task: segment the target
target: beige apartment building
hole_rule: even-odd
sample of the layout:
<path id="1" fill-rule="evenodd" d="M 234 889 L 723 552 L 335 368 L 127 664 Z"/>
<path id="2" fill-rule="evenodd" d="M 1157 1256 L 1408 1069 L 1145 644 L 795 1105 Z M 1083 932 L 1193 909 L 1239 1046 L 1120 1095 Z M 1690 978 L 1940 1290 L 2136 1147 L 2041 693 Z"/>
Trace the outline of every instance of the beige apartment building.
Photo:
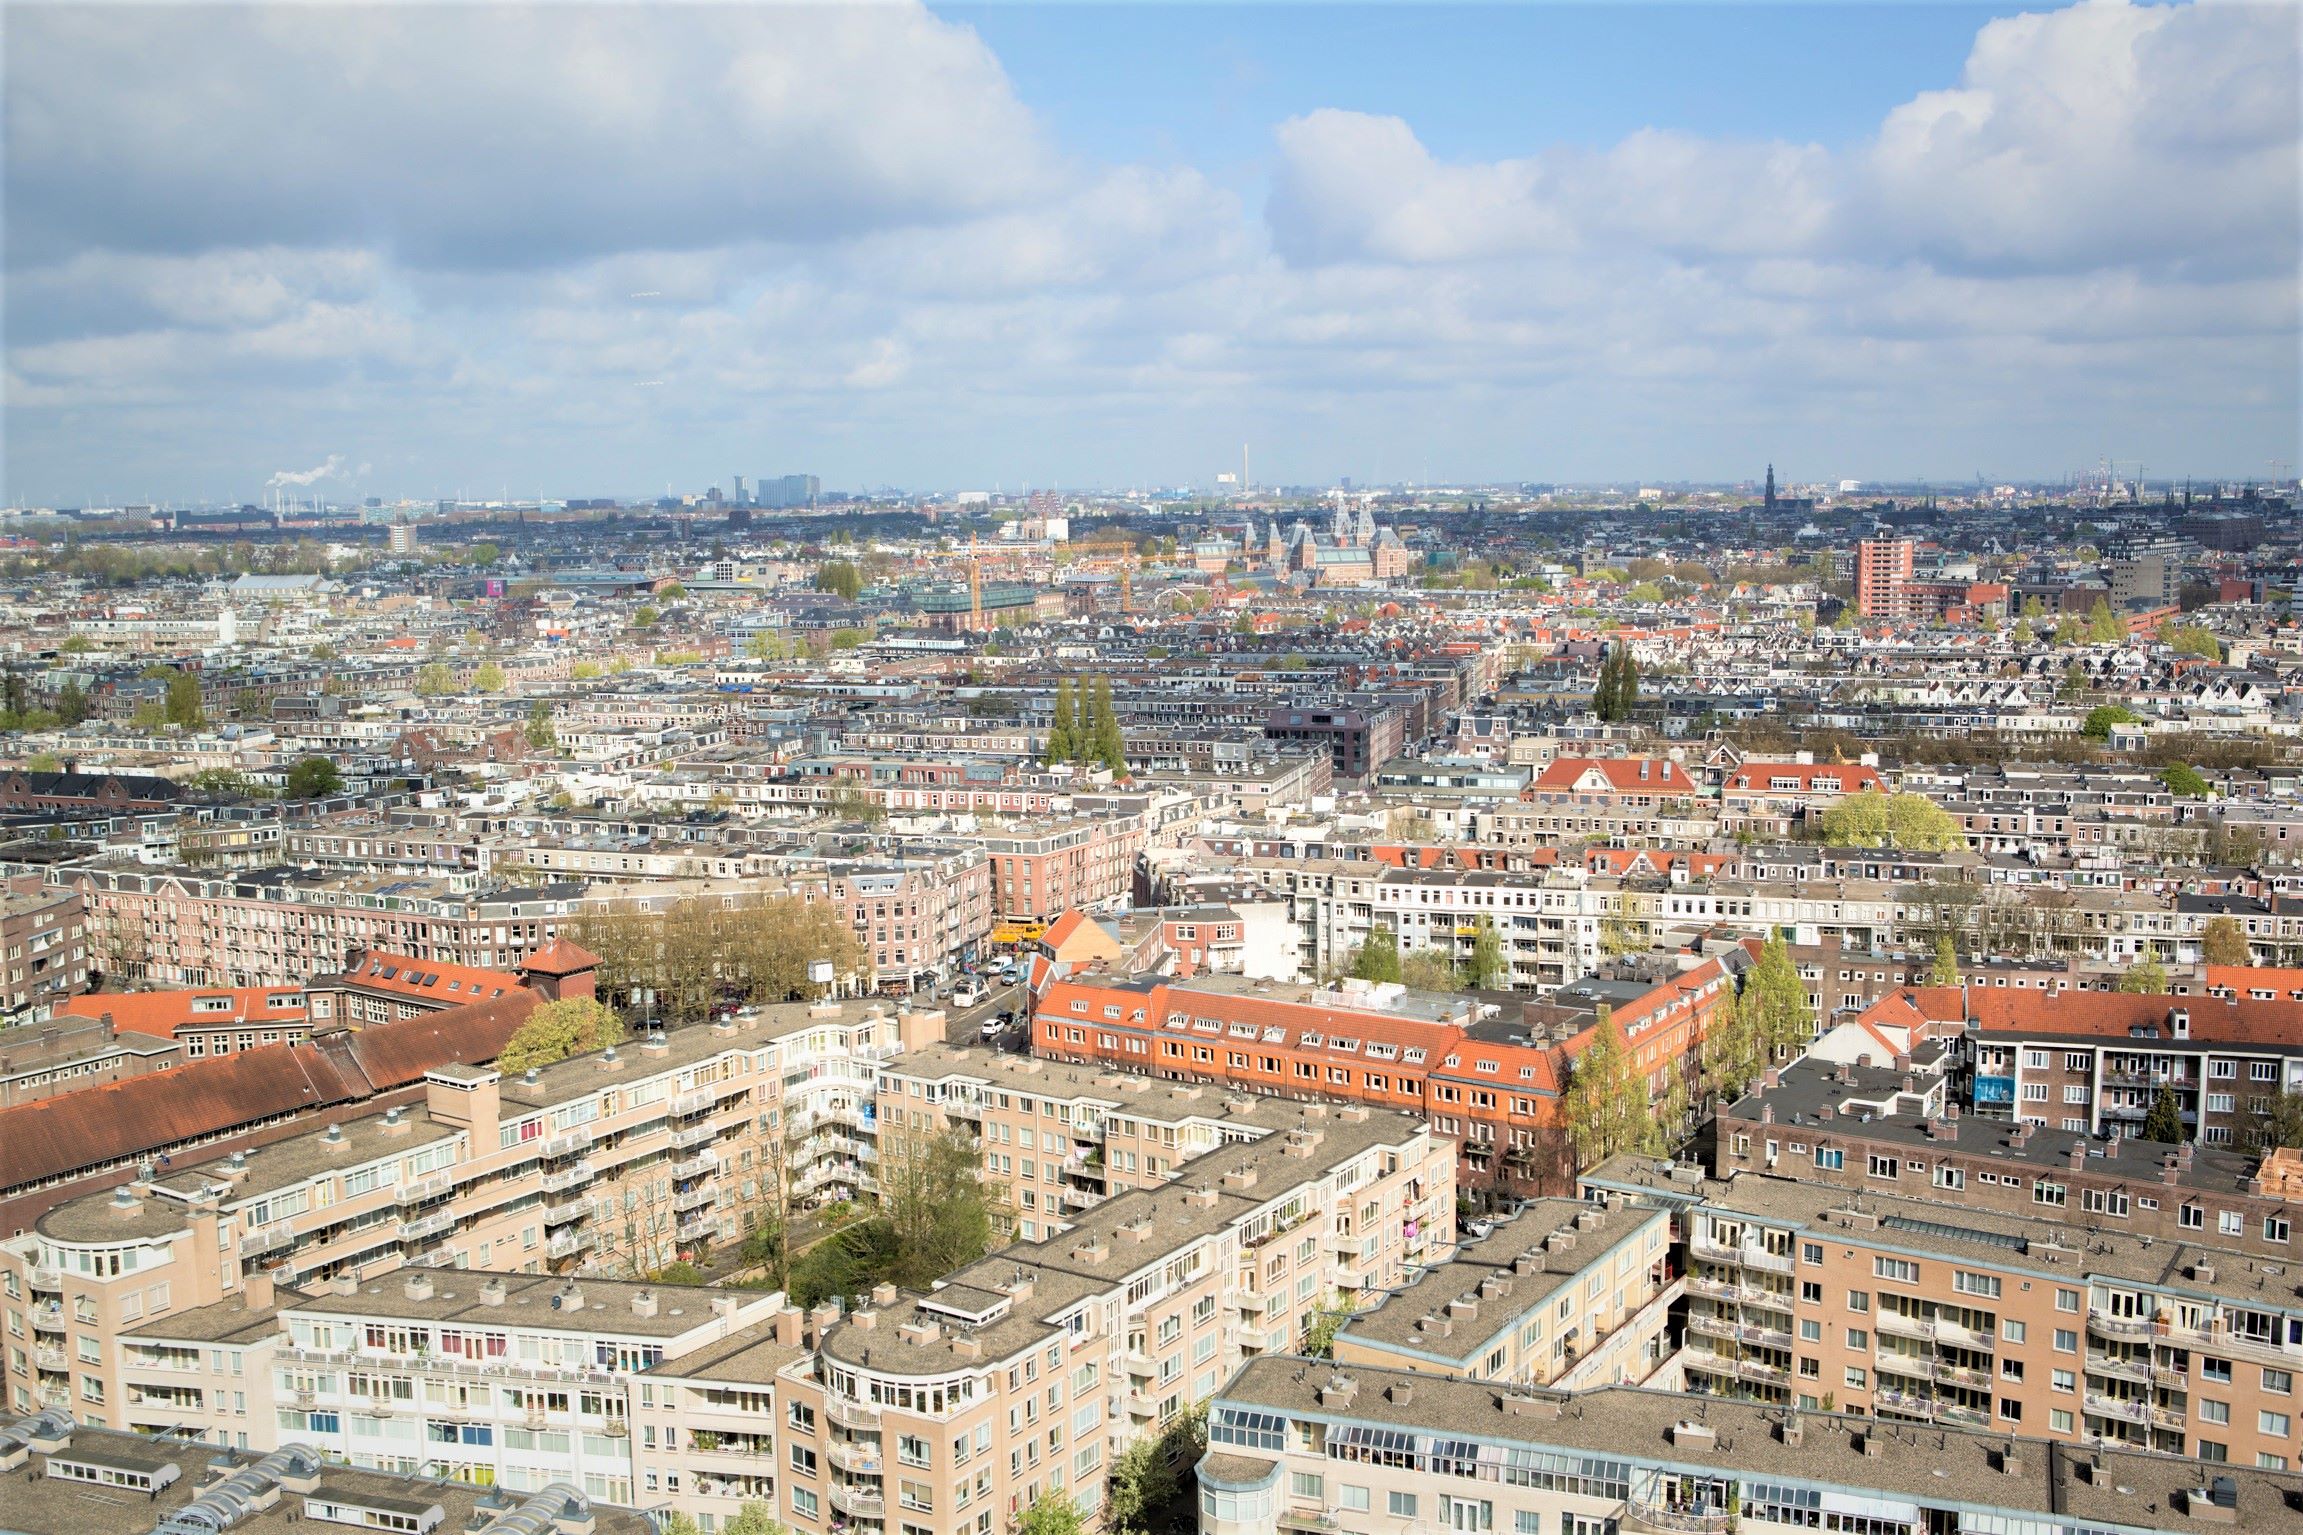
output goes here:
<path id="1" fill-rule="evenodd" d="M 941 1014 L 890 1015 L 877 1004 L 792 1004 L 504 1078 L 496 1070 L 453 1063 L 425 1073 L 423 1104 L 344 1118 L 325 1129 L 212 1160 L 151 1169 L 112 1193 L 67 1200 L 0 1245 L 0 1309 L 5 1309 L 0 1395 L 18 1412 L 56 1406 L 107 1418 L 122 1400 L 120 1335 L 134 1325 L 234 1298 L 253 1279 L 288 1288 L 371 1280 L 407 1265 L 527 1273 L 652 1271 L 707 1243 L 735 1241 L 764 1210 L 867 1185 L 876 1070 L 899 1046 L 899 1028 L 941 1033 Z"/>
<path id="2" fill-rule="evenodd" d="M 1618 1158 L 1584 1177 L 1587 1193 L 1673 1205 L 1685 1231 L 1687 1316 L 1679 1361 L 1687 1391 L 1912 1423 L 2122 1446 L 2276 1470 L 2303 1466 L 2295 1372 L 2303 1366 L 2303 1306 L 2290 1272 L 2243 1254 L 1942 1203 L 1750 1174 L 1715 1183 L 1690 1170 L 1660 1179 L 1647 1159 Z"/>
<path id="3" fill-rule="evenodd" d="M 706 1358 L 665 1363 L 636 1384 L 633 1414 L 641 1505 L 661 1497 L 717 1523 L 751 1497 L 773 1501 L 778 1519 L 809 1535 L 896 1529 L 903 1535 L 989 1535 L 1045 1494 L 1064 1492 L 1094 1510 L 1111 1459 L 1221 1388 L 1245 1359 L 1297 1351 L 1316 1314 L 1336 1299 L 1398 1285 L 1413 1262 L 1444 1255 L 1444 1218 L 1454 1199 L 1452 1149 L 1406 1115 L 1316 1105 L 1289 1124 L 1187 1161 L 1160 1187 L 1120 1190 L 1044 1238 L 1003 1248 L 919 1296 L 884 1286 L 849 1316 L 827 1307 Z"/>
<path id="4" fill-rule="evenodd" d="M 1528 1386 L 1578 1390 L 1611 1384 L 1676 1385 L 1672 1315 L 1683 1296 L 1671 1214 L 1662 1204 L 1546 1198 L 1534 1200 L 1482 1238 L 1463 1244 L 1453 1258 L 1410 1275 L 1407 1285 L 1346 1320 L 1333 1341 L 1335 1361 Z"/>
<path id="5" fill-rule="evenodd" d="M 1201 1535 L 1403 1535 L 1417 1531 L 1526 1535 L 1764 1535 L 1777 1531 L 1826 1531 L 1846 1535 L 2130 1535 L 2194 1529 L 2303 1530 L 2290 1477 L 2111 1448 L 2096 1452 L 2001 1432 L 1898 1429 L 1874 1419 L 1613 1387 L 1567 1396 L 1382 1370 L 1274 1360 L 1251 1362 L 1212 1404 L 1208 1453 L 1198 1465 Z"/>

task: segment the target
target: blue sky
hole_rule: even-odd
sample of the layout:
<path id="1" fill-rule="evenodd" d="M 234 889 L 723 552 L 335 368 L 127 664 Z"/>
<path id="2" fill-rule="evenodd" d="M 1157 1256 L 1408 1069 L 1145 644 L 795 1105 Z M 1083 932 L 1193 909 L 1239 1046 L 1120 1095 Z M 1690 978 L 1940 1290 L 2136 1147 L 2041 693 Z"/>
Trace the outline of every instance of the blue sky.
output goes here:
<path id="1" fill-rule="evenodd" d="M 6 496 L 25 503 L 253 497 L 283 480 L 333 495 L 624 494 L 807 469 L 842 487 L 1204 484 L 1254 442 L 1259 480 L 1735 479 L 1773 460 L 1793 478 L 2051 477 L 2109 454 L 2172 475 L 2254 475 L 2297 458 L 2300 117 L 2295 10 L 2289 5 L 1881 6 L 955 6 L 890 3 L 866 6 L 18 6 L 6 13 Z"/>

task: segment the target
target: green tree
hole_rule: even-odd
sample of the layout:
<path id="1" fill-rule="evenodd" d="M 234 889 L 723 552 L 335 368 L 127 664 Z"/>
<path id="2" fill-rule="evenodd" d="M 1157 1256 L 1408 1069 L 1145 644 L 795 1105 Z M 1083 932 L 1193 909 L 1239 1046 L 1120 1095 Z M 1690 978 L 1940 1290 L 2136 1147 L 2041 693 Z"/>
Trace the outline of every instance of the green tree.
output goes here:
<path id="1" fill-rule="evenodd" d="M 502 668 L 492 660 L 483 663 L 474 671 L 473 686 L 481 693 L 493 693 L 502 691 L 506 684 L 506 675 Z"/>
<path id="2" fill-rule="evenodd" d="M 697 1285 L 705 1283 L 707 1278 L 704 1272 L 694 1264 L 683 1259 L 674 1262 L 656 1270 L 651 1277 L 657 1282 L 680 1285 Z"/>
<path id="3" fill-rule="evenodd" d="M 843 560 L 827 562 L 818 567 L 813 584 L 820 590 L 853 602 L 859 597 L 862 589 L 861 572 L 854 563 Z"/>
<path id="4" fill-rule="evenodd" d="M 1091 726 L 1093 756 L 1097 762 L 1115 775 L 1125 776 L 1126 769 L 1124 736 L 1116 718 L 1109 679 L 1099 674 L 1094 680 Z"/>
<path id="5" fill-rule="evenodd" d="M 66 726 L 73 726 L 84 722 L 92 714 L 92 707 L 87 694 L 77 681 L 67 681 L 57 696 L 56 709 L 60 722 Z"/>
<path id="6" fill-rule="evenodd" d="M 2133 711 L 2122 705 L 2111 704 L 2097 706 L 2089 711 L 2082 721 L 2082 734 L 2088 738 L 2099 741 L 2106 740 L 2114 726 L 2135 723 L 2140 719 Z"/>
<path id="7" fill-rule="evenodd" d="M 1741 1006 L 1750 1012 L 1766 1060 L 1778 1059 L 1804 1046 L 1814 1031 L 1814 1014 L 1809 1003 L 1806 986 L 1790 956 L 1787 943 L 1780 933 L 1770 934 L 1746 980 Z"/>
<path id="8" fill-rule="evenodd" d="M 654 626 L 660 619 L 660 612 L 654 605 L 642 603 L 635 611 L 634 621 L 637 626 L 644 628 Z"/>
<path id="9" fill-rule="evenodd" d="M 661 1535 L 701 1535 L 700 1526 L 693 1517 L 683 1512 L 674 1510 L 662 1513 L 658 1527 Z"/>
<path id="10" fill-rule="evenodd" d="M 167 722 L 190 729 L 200 728 L 206 723 L 198 677 L 191 672 L 177 671 L 171 675 L 167 683 L 165 707 Z"/>
<path id="11" fill-rule="evenodd" d="M 2010 637 L 2013 647 L 2019 650 L 2028 650 L 2036 645 L 2036 635 L 2031 621 L 2028 617 L 2018 618 L 2010 633 Z"/>
<path id="12" fill-rule="evenodd" d="M 433 661 L 420 668 L 415 677 L 415 690 L 420 697 L 436 697 L 448 695 L 455 690 L 454 674 L 445 662 Z"/>
<path id="13" fill-rule="evenodd" d="M 502 1048 L 495 1065 L 503 1072 L 515 1073 L 606 1048 L 622 1041 L 625 1032 L 616 1014 L 594 999 L 568 998 L 539 1005 Z"/>
<path id="14" fill-rule="evenodd" d="M 1599 930 L 1600 945 L 1604 955 L 1612 960 L 1643 952 L 1650 946 L 1644 927 L 1631 917 L 1619 914 L 1608 914 L 1601 916 Z"/>
<path id="15" fill-rule="evenodd" d="M 86 654 L 94 648 L 93 643 L 86 635 L 74 634 L 64 639 L 59 646 L 60 653 L 70 655 Z"/>
<path id="16" fill-rule="evenodd" d="M 1349 972 L 1353 977 L 1373 982 L 1399 982 L 1402 978 L 1401 960 L 1395 935 L 1390 927 L 1380 925 L 1373 928 L 1367 940 L 1354 955 Z"/>
<path id="17" fill-rule="evenodd" d="M 1630 718 L 1637 700 L 1639 682 L 1637 663 L 1626 644 L 1611 644 L 1601 664 L 1599 679 L 1593 695 L 1593 710 L 1603 722 L 1620 722 Z"/>
<path id="18" fill-rule="evenodd" d="M 1400 981 L 1410 989 L 1432 991 L 1453 991 L 1462 983 L 1462 975 L 1445 950 L 1435 947 L 1427 947 L 1407 951 L 1400 956 Z"/>
<path id="19" fill-rule="evenodd" d="M 2117 991 L 2130 994 L 2163 995 L 2168 992 L 2169 978 L 2165 968 L 2152 954 L 2146 953 L 2139 956 L 2121 976 L 2117 984 Z"/>
<path id="20" fill-rule="evenodd" d="M 139 731 L 150 732 L 159 730 L 168 723 L 166 707 L 163 701 L 156 699 L 146 699 L 137 704 L 132 714 L 131 722 Z"/>
<path id="21" fill-rule="evenodd" d="M 2139 1135 L 2139 1139 L 2165 1144 L 2178 1144 L 2187 1139 L 2182 1122 L 2179 1104 L 2171 1085 L 2163 1083 L 2143 1122 Z"/>
<path id="22" fill-rule="evenodd" d="M 2178 655 L 2198 658 L 2213 662 L 2220 662 L 2223 654 L 2221 643 L 2213 632 L 2200 625 L 2180 625 L 2170 620 L 2161 626 L 2158 638 Z"/>
<path id="23" fill-rule="evenodd" d="M 1937 936 L 1933 963 L 1927 983 L 1933 986 L 1956 986 L 1961 984 L 1957 946 L 1952 934 L 1945 932 Z"/>
<path id="24" fill-rule="evenodd" d="M 1499 990 L 1509 984 L 1509 967 L 1498 929 L 1491 918 L 1482 917 L 1478 923 L 1471 952 L 1464 967 L 1464 978 L 1468 988 L 1478 990 Z"/>
<path id="25" fill-rule="evenodd" d="M 1318 1307 L 1312 1315 L 1303 1339 L 1303 1352 L 1309 1357 L 1332 1358 L 1335 1338 L 1354 1314 L 1354 1308 L 1340 1297 Z"/>
<path id="26" fill-rule="evenodd" d="M 2088 615 L 2086 639 L 2089 644 L 2104 645 L 2117 643 L 2126 636 L 2124 627 L 2113 613 L 2106 599 L 2098 596 Z"/>
<path id="27" fill-rule="evenodd" d="M 285 792 L 290 799 L 304 800 L 324 797 L 341 792 L 344 784 L 337 766 L 329 757 L 314 755 L 302 758 L 290 767 L 285 777 Z"/>
<path id="28" fill-rule="evenodd" d="M 2303 1148 L 2303 1094 L 2284 1092 L 2273 1097 L 2266 1109 L 2252 1114 L 2249 1138 L 2255 1146 L 2267 1149 L 2274 1147 Z"/>
<path id="29" fill-rule="evenodd" d="M 2162 781 L 2173 794 L 2182 798 L 2208 798 L 2211 792 L 2209 781 L 2196 768 L 2184 763 L 2174 763 L 2163 769 L 2160 775 Z"/>
<path id="30" fill-rule="evenodd" d="M 982 1180 L 982 1157 L 971 1135 L 956 1127 L 935 1135 L 900 1134 L 883 1137 L 880 1177 L 882 1210 L 897 1242 L 899 1257 L 889 1277 L 899 1284 L 921 1290 L 983 1256 L 990 1248 L 994 1232 L 992 1201 Z"/>
<path id="31" fill-rule="evenodd" d="M 1058 677 L 1056 686 L 1051 725 L 1043 755 L 1043 764 L 1050 766 L 1075 760 L 1079 754 L 1077 716 L 1072 686 L 1069 679 Z"/>
<path id="32" fill-rule="evenodd" d="M 722 1526 L 723 1535 L 787 1535 L 786 1527 L 776 1518 L 772 1507 L 767 1501 L 749 1500 L 741 1504 L 737 1513 Z"/>
<path id="33" fill-rule="evenodd" d="M 2252 963 L 2249 938 L 2242 924 L 2235 918 L 2225 915 L 2211 918 L 2201 933 L 2201 955 L 2206 964 L 2218 966 L 2246 966 Z"/>
<path id="34" fill-rule="evenodd" d="M 582 660 L 574 663 L 570 669 L 571 680 L 584 681 L 598 679 L 603 673 L 603 669 L 599 663 L 591 660 Z"/>
<path id="35" fill-rule="evenodd" d="M 1914 851 L 1954 851 L 1966 847 L 1966 838 L 1957 821 L 1925 795 L 1914 792 L 1889 793 L 1868 790 L 1836 799 L 1825 811 L 1819 822 L 1825 844 L 1833 846 L 1888 847 Z"/>
<path id="36" fill-rule="evenodd" d="M 1619 1153 L 1661 1150 L 1662 1132 L 1650 1109 L 1649 1085 L 1638 1073 L 1628 1047 L 1612 1016 L 1604 1009 L 1588 1043 L 1573 1057 L 1561 1105 L 1562 1123 L 1576 1152 L 1578 1167 L 1589 1168 Z"/>
<path id="37" fill-rule="evenodd" d="M 557 742 L 551 706 L 547 701 L 539 698 L 531 703 L 525 731 L 528 746 L 539 754 L 557 751 Z"/>
<path id="38" fill-rule="evenodd" d="M 1725 1103 L 1739 1097 L 1747 1085 L 1761 1074 L 1765 1064 L 1765 1052 L 1756 1022 L 1757 1008 L 1743 1005 L 1731 990 L 1720 994 L 1707 1018 L 1700 1046 L 1700 1081 L 1705 1092 Z"/>
<path id="39" fill-rule="evenodd" d="M 1056 1491 L 1042 1494 L 1016 1521 L 1016 1535 L 1084 1535 L 1085 1519 L 1077 1503 L 1067 1493 Z"/>

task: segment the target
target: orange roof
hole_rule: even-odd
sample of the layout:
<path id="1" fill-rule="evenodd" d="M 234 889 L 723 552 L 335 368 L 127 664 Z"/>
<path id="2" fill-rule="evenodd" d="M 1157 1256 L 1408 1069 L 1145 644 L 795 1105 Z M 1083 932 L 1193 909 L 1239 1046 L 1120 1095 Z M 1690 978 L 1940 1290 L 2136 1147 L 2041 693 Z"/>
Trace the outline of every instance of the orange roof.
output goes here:
<path id="1" fill-rule="evenodd" d="M 69 999 L 60 1010 L 61 1014 L 90 1018 L 109 1016 L 117 1028 L 171 1039 L 184 1026 L 220 1026 L 244 1023 L 306 1023 L 309 1013 L 302 988 L 288 987 L 214 988 L 128 993 L 91 993 Z"/>
<path id="2" fill-rule="evenodd" d="M 501 971 L 422 960 L 369 949 L 343 974 L 343 982 L 365 989 L 421 998 L 445 1006 L 458 1006 L 481 999 L 501 996 L 522 987 L 518 977 Z"/>
<path id="3" fill-rule="evenodd" d="M 2238 997 L 2246 997 L 2251 990 L 2271 990 L 2290 998 L 2303 999 L 2303 968 L 2235 965 L 2208 965 L 2204 967 L 2206 986 L 2213 991 L 2228 990 Z"/>
<path id="4" fill-rule="evenodd" d="M 1796 792 L 1815 792 L 1814 779 L 1820 776 L 1837 781 L 1837 789 L 1822 792 L 1857 792 L 1868 789 L 1885 790 L 1885 782 L 1874 768 L 1860 764 L 1812 764 L 1792 762 L 1751 761 L 1744 764 L 1726 779 L 1725 788 L 1732 790 L 1764 792 L 1772 787 L 1774 779 L 1791 778 L 1797 781 Z"/>
<path id="5" fill-rule="evenodd" d="M 1608 758 L 1558 757 L 1529 785 L 1534 791 L 1573 792 L 1588 773 L 1595 769 L 1606 779 L 1609 790 L 1619 793 L 1671 791 L 1693 791 L 1694 784 L 1674 760 L 1653 758 Z"/>
<path id="6" fill-rule="evenodd" d="M 599 968 L 600 957 L 565 939 L 555 937 L 552 941 L 528 956 L 519 966 L 520 972 L 555 977 L 571 976 Z"/>

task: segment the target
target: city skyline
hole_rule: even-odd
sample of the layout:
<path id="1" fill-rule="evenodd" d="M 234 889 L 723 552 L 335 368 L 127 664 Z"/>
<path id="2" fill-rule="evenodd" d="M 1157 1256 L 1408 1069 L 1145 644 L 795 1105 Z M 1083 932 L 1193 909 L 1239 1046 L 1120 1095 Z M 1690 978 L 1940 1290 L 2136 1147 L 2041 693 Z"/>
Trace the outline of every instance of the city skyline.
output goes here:
<path id="1" fill-rule="evenodd" d="M 7 79 L 7 500 L 33 504 L 250 498 L 283 475 L 328 498 L 604 494 L 806 468 L 830 486 L 1206 485 L 1252 441 L 1258 483 L 1731 482 L 1769 456 L 1803 480 L 2052 481 L 2110 455 L 2159 479 L 2263 479 L 2292 470 L 2298 452 L 2296 37 L 2288 7 L 2104 5 L 2023 14 L 1972 7 L 1469 11 L 1286 9 L 359 10 L 11 8 Z"/>

